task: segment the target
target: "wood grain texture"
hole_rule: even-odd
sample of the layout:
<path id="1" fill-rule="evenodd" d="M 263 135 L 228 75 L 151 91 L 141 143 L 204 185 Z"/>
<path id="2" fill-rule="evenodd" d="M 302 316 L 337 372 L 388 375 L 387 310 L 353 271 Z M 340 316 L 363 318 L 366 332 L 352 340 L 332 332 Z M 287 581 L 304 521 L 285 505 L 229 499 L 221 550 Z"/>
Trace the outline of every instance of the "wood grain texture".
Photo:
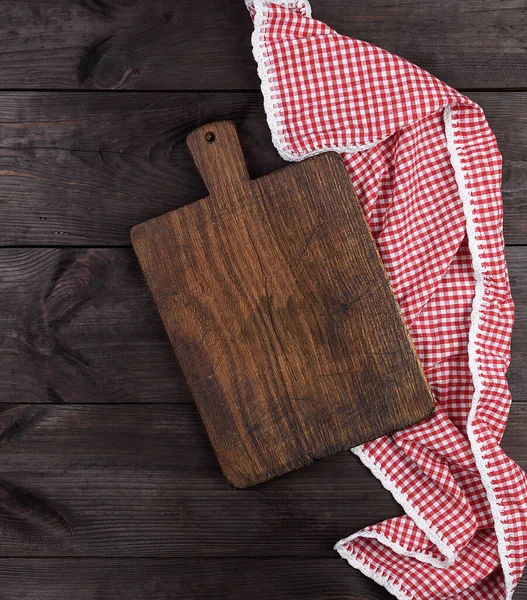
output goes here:
<path id="1" fill-rule="evenodd" d="M 328 152 L 294 164 L 257 179 L 250 179 L 234 123 L 225 120 L 201 126 L 187 137 L 188 145 L 210 195 L 180 209 L 133 227 L 132 243 L 226 478 L 236 488 L 248 487 L 418 422 L 431 415 L 435 407 L 424 373 L 394 297 L 370 231 L 340 155 Z"/>
<path id="2" fill-rule="evenodd" d="M 350 567 L 337 556 L 332 559 L 315 560 L 283 558 L 277 559 L 255 558 L 217 559 L 119 559 L 115 558 L 95 559 L 0 559 L 0 584 L 5 597 L 11 600 L 73 600 L 114 600 L 119 597 L 128 600 L 235 600 L 348 600 L 394 600 L 385 590 Z M 526 599 L 525 588 L 521 583 L 514 598 Z"/>
<path id="3" fill-rule="evenodd" d="M 130 245 L 129 230 L 134 224 L 159 215 L 205 195 L 206 191 L 186 147 L 185 138 L 190 131 L 205 122 L 222 118 L 231 118 L 237 122 L 252 177 L 260 176 L 285 164 L 272 145 L 260 97 L 256 94 L 155 94 L 25 93 L 0 95 L 0 244 L 5 245 Z"/>
<path id="4" fill-rule="evenodd" d="M 527 359 L 527 247 L 507 247 L 506 256 L 513 298 L 515 305 L 515 320 L 512 341 L 512 358 L 507 377 L 514 402 L 527 402 L 527 371 L 525 367 Z"/>
<path id="5" fill-rule="evenodd" d="M 219 559 L 120 559 L 116 558 L 94 559 L 15 559 L 0 559 L 0 585 L 8 600 L 68 600 L 79 598 L 83 600 L 114 600 L 119 597 L 128 600 L 173 600 L 245 600 L 250 597 L 254 600 L 353 600 L 393 600 L 393 596 L 338 558 L 329 559 L 253 558 Z M 527 584 L 521 580 L 514 596 L 515 600 L 525 600 L 527 596 Z"/>
<path id="6" fill-rule="evenodd" d="M 350 452 L 343 453 L 249 490 L 235 490 L 228 485 L 222 475 L 194 405 L 160 406 L 54 406 L 14 405 L 0 413 L 2 468 L 0 487 L 0 556 L 173 556 L 334 556 L 333 545 L 340 537 L 375 520 L 380 515 L 399 514 L 399 507 Z"/>
<path id="7" fill-rule="evenodd" d="M 344 452 L 249 490 L 234 490 L 225 482 L 194 406 L 57 406 L 13 405 L 0 412 L 0 450 L 2 457 L 2 475 L 0 483 L 0 554 L 4 557 L 60 556 L 157 557 L 245 557 L 274 556 L 336 558 L 332 546 L 339 539 L 364 526 L 402 513 L 400 507 L 366 468 L 350 452 Z M 502 446 L 524 469 L 527 465 L 527 451 L 524 441 L 524 424 L 527 417 L 527 405 L 514 404 Z"/>
<path id="8" fill-rule="evenodd" d="M 273 146 L 265 118 L 260 95 L 255 93 L 181 94 L 122 92 L 118 94 L 102 93 L 14 93 L 0 93 L 0 245 L 129 245 L 129 229 L 135 224 L 162 214 L 206 194 L 206 190 L 185 147 L 185 137 L 195 127 L 218 118 L 229 118 L 236 122 L 252 178 L 259 177 L 284 165 Z M 470 93 L 485 110 L 504 156 L 505 235 L 507 243 L 527 243 L 527 209 L 524 200 L 527 189 L 527 128 L 524 123 L 527 110 L 527 93 Z"/>
<path id="9" fill-rule="evenodd" d="M 0 559 L 0 584 L 5 595 L 10 600 L 73 600 L 114 600 L 119 597 L 128 600 L 244 600 L 248 598 L 259 600 L 394 600 L 385 590 L 350 567 L 336 555 L 333 559 L 268 559 L 264 558 L 210 559 L 98 559 L 27 559 L 23 561 L 12 559 Z M 525 589 L 521 583 L 514 599 L 525 599 Z"/>
<path id="10" fill-rule="evenodd" d="M 106 402 L 134 403 L 138 402 L 189 403 L 192 399 L 134 255 L 131 249 L 78 249 L 2 248 L 0 254 L 0 402 Z M 509 247 L 506 253 L 516 311 L 512 356 L 509 378 L 514 403 L 527 400 L 527 372 L 524 367 L 527 357 L 527 248 Z M 44 325 L 49 303 L 51 299 L 55 316 Z"/>
<path id="11" fill-rule="evenodd" d="M 0 86 L 4 88 L 57 88 L 183 90 L 214 89 L 256 89 L 259 85 L 250 45 L 252 26 L 243 1 L 220 3 L 213 0 L 70 0 L 18 0 L 3 3 L 1 29 L 4 50 L 0 56 Z M 514 88 L 527 86 L 527 73 L 524 48 L 527 42 L 526 10 L 523 0 L 508 0 L 497 7 L 493 0 L 446 0 L 440 4 L 432 0 L 389 3 L 379 0 L 356 4 L 343 0 L 314 0 L 313 14 L 340 32 L 381 46 L 414 62 L 455 87 L 476 88 Z"/>
<path id="12" fill-rule="evenodd" d="M 0 399 L 10 402 L 20 398 L 30 402 L 137 402 L 190 401 L 190 396 L 132 251 L 101 249 L 71 250 L 41 249 L 4 249 L 0 254 Z"/>

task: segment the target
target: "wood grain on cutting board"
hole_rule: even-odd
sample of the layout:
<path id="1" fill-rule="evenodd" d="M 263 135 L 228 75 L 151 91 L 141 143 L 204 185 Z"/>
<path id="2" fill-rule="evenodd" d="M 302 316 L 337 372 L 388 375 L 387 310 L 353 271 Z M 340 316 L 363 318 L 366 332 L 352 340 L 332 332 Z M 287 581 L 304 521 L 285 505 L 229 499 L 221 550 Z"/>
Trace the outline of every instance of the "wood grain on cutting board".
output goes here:
<path id="1" fill-rule="evenodd" d="M 226 121 L 200 127 L 188 137 L 188 146 L 211 195 L 133 228 L 132 241 L 225 476 L 236 487 L 248 487 L 330 455 L 421 420 L 433 412 L 433 399 L 341 157 L 330 152 L 299 162 L 256 180 L 250 180 L 234 124 Z"/>

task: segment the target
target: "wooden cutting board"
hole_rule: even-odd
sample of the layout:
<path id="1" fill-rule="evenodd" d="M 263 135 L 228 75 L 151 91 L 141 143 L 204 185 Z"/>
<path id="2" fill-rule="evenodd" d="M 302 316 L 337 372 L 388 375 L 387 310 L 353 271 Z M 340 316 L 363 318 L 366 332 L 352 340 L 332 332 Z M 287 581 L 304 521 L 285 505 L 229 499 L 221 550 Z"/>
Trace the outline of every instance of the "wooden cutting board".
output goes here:
<path id="1" fill-rule="evenodd" d="M 434 409 L 433 399 L 340 155 L 327 152 L 251 181 L 233 123 L 218 122 L 196 129 L 187 139 L 189 149 L 211 195 L 133 228 L 131 234 L 134 247 L 222 469 L 231 485 L 241 488 L 250 486 L 401 428 L 428 417 Z"/>

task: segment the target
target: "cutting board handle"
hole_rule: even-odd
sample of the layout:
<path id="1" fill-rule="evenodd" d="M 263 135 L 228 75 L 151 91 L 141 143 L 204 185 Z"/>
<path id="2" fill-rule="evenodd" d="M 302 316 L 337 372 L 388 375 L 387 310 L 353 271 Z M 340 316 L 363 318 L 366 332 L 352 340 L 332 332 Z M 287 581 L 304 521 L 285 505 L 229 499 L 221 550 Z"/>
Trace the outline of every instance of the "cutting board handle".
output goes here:
<path id="1" fill-rule="evenodd" d="M 235 191 L 246 185 L 249 180 L 249 176 L 244 157 L 234 123 L 230 121 L 221 121 L 205 125 L 193 131 L 187 138 L 187 144 L 194 161 L 211 196 L 229 199 Z"/>

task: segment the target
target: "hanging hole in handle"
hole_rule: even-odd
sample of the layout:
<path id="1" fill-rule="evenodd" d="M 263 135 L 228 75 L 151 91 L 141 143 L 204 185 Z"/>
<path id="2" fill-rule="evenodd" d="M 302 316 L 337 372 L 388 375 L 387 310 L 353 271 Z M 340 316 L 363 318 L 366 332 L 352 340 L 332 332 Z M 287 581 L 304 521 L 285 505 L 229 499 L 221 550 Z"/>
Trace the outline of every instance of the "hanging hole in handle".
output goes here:
<path id="1" fill-rule="evenodd" d="M 215 132 L 209 131 L 207 132 L 206 132 L 204 137 L 207 143 L 212 143 L 215 141 L 216 137 L 214 133 Z"/>

